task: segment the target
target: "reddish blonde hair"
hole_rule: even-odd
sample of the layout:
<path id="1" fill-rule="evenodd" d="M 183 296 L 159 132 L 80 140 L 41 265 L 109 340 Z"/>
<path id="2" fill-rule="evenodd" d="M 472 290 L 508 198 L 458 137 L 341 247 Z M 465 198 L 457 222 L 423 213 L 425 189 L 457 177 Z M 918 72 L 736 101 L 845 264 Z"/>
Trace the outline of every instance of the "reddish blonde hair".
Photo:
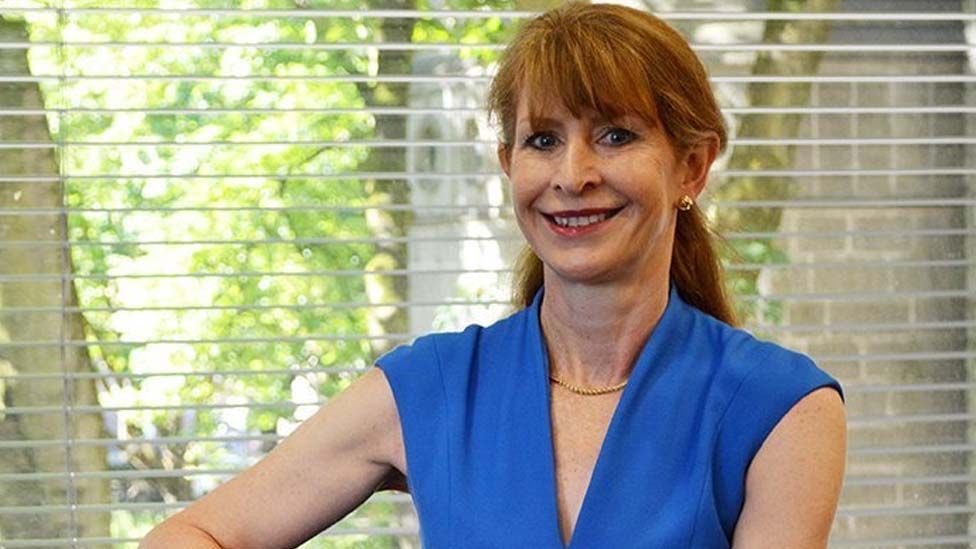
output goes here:
<path id="1" fill-rule="evenodd" d="M 488 110 L 500 124 L 506 154 L 510 154 L 519 97 L 525 92 L 533 115 L 543 109 L 548 101 L 559 100 L 575 117 L 591 108 L 609 119 L 631 113 L 651 119 L 656 114 L 678 155 L 705 139 L 718 139 L 720 151 L 726 147 L 727 133 L 722 115 L 709 84 L 707 72 L 684 38 L 675 30 L 653 15 L 631 8 L 608 4 L 591 5 L 573 2 L 547 12 L 525 23 L 505 52 L 489 92 Z M 736 316 L 726 293 L 722 269 L 704 214 L 696 207 L 678 214 L 670 276 L 682 298 L 701 310 L 732 325 Z M 543 264 L 531 249 L 526 247 L 514 266 L 513 299 L 520 306 L 528 306 L 543 281 Z"/>

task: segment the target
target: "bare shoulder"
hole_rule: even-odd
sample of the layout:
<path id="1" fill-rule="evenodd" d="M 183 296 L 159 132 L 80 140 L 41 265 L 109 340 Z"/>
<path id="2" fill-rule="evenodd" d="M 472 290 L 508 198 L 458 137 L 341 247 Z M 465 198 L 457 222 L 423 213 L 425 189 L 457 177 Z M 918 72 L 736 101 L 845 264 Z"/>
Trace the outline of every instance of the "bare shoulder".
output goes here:
<path id="1" fill-rule="evenodd" d="M 157 538 L 152 546 L 174 546 L 167 543 L 176 539 L 167 535 L 167 522 L 171 533 L 195 531 L 226 547 L 246 547 L 295 546 L 338 521 L 379 489 L 395 485 L 402 448 L 399 418 L 391 388 L 380 368 L 372 368 L 349 387 L 322 407 L 257 464 L 221 486 L 160 526 L 146 539 Z"/>
<path id="2" fill-rule="evenodd" d="M 346 427 L 351 436 L 348 443 L 356 448 L 356 453 L 374 464 L 386 467 L 392 467 L 405 474 L 405 465 L 403 457 L 403 443 L 399 416 L 392 390 L 384 372 L 378 367 L 372 367 L 352 385 L 336 397 L 331 405 L 333 409 L 328 406 L 323 407 L 322 413 L 327 416 L 330 412 L 334 413 L 337 421 Z"/>
<path id="3" fill-rule="evenodd" d="M 395 466 L 400 472 L 406 473 L 403 458 L 403 442 L 399 416 L 391 386 L 381 368 L 373 367 L 360 377 L 356 382 L 340 395 L 346 402 L 343 407 L 351 408 L 349 420 L 362 421 L 361 425 L 370 428 L 360 433 L 363 437 L 360 443 L 364 444 L 363 451 L 375 464 Z"/>
<path id="4" fill-rule="evenodd" d="M 747 473 L 744 506 L 736 527 L 733 546 L 754 548 L 775 547 L 816 548 L 826 547 L 842 486 L 846 460 L 846 412 L 838 391 L 827 386 L 813 391 L 797 402 L 773 429 L 754 458 Z"/>

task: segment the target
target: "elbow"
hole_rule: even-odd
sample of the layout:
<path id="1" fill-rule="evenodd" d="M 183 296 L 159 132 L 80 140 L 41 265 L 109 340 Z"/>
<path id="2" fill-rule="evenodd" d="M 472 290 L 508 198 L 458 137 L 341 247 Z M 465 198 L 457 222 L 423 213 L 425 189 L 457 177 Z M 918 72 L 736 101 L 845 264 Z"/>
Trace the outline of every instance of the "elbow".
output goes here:
<path id="1" fill-rule="evenodd" d="M 194 525 L 170 518 L 152 529 L 139 544 L 139 549 L 157 549 L 177 547 L 189 549 L 224 549 L 222 545 L 211 535 L 204 530 Z"/>

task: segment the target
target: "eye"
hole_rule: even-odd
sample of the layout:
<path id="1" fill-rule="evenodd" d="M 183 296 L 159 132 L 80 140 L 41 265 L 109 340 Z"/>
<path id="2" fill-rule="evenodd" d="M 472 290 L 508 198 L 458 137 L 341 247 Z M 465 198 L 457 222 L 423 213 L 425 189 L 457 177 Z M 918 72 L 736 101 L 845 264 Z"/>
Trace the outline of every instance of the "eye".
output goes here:
<path id="1" fill-rule="evenodd" d="M 601 137 L 601 141 L 614 146 L 619 146 L 624 145 L 632 141 L 636 138 L 636 134 L 633 132 L 624 128 L 616 127 L 608 128 Z"/>
<path id="2" fill-rule="evenodd" d="M 558 140 L 553 134 L 546 132 L 533 133 L 525 139 L 524 144 L 531 147 L 541 150 L 548 150 L 553 148 L 558 144 Z"/>

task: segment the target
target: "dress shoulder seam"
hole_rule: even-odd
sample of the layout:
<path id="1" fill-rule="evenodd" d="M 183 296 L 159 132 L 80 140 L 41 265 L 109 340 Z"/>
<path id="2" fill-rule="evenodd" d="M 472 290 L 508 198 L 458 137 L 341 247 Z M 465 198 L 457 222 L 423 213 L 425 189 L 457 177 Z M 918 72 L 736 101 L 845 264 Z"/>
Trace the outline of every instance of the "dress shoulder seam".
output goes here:
<path id="1" fill-rule="evenodd" d="M 453 522 L 451 515 L 453 508 L 452 500 L 453 484 L 453 476 L 450 439 L 451 425 L 451 416 L 449 406 L 448 393 L 443 371 L 443 366 L 438 348 L 436 338 L 431 338 L 431 347 L 434 360 L 440 382 L 442 393 L 442 401 L 445 413 L 444 420 L 444 442 L 446 457 L 447 480 L 446 484 L 447 498 L 447 508 L 446 512 L 448 528 L 449 527 L 448 538 L 452 547 L 454 544 L 453 533 L 454 535 Z"/>
<path id="2" fill-rule="evenodd" d="M 719 418 L 715 432 L 716 439 L 724 428 L 724 423 L 729 411 L 745 384 L 752 376 L 760 366 L 764 365 L 776 347 L 774 344 L 763 345 L 763 352 L 761 358 L 757 359 L 753 365 L 745 371 L 728 400 Z"/>

